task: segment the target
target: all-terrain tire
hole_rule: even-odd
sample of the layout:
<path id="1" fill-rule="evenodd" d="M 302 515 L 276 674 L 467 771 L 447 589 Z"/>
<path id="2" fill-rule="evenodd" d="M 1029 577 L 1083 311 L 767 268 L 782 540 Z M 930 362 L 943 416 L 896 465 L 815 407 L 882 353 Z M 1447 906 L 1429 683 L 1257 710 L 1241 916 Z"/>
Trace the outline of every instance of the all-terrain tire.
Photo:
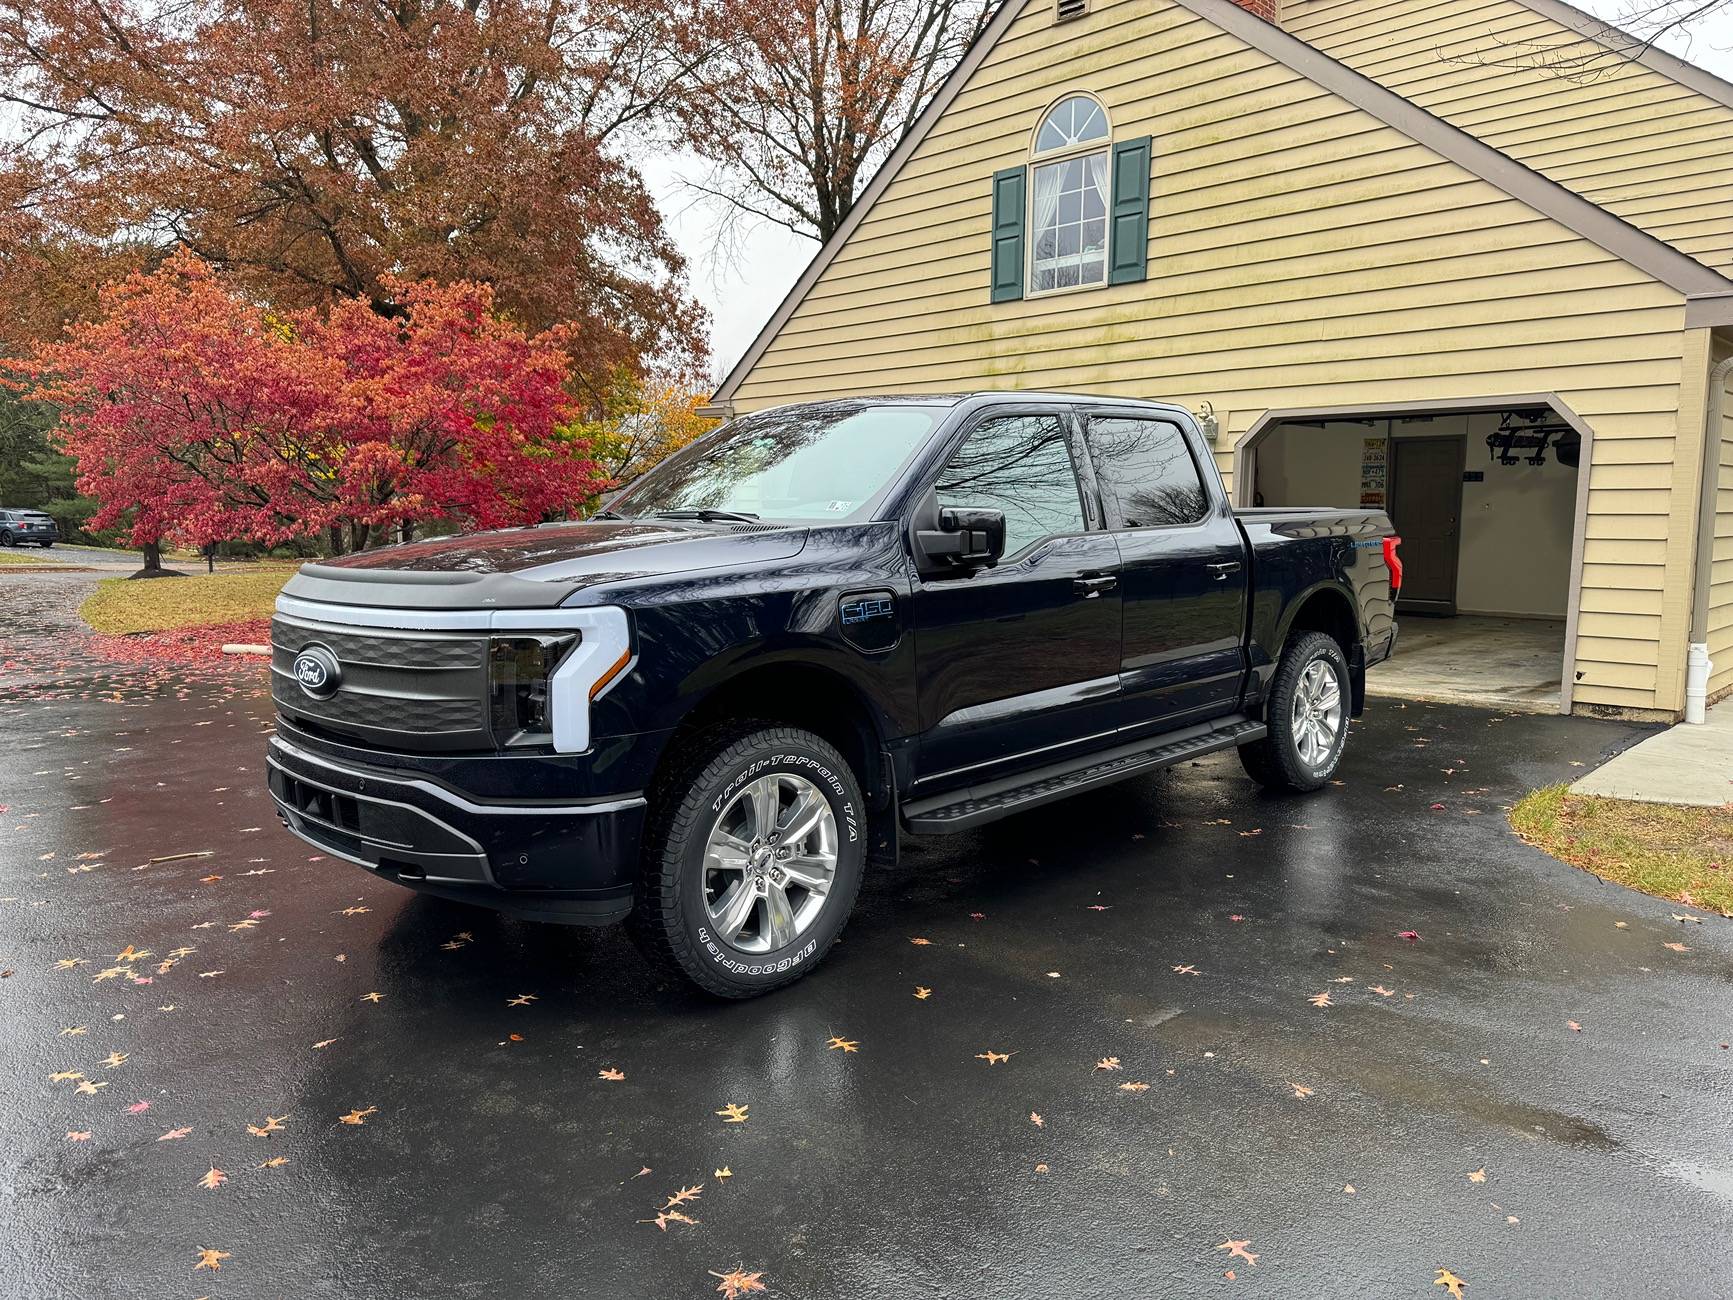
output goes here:
<path id="1" fill-rule="evenodd" d="M 1345 750 L 1351 710 L 1351 688 L 1347 660 L 1337 640 L 1322 632 L 1307 632 L 1291 639 L 1274 674 L 1266 704 L 1267 735 L 1262 739 L 1238 749 L 1244 770 L 1255 781 L 1268 789 L 1301 792 L 1319 789 L 1335 774 Z M 1310 667 L 1322 660 L 1333 674 L 1340 701 L 1340 724 L 1327 753 L 1312 762 L 1301 752 L 1295 730 L 1295 698 Z"/>
<path id="2" fill-rule="evenodd" d="M 859 779 L 837 749 L 809 731 L 761 720 L 744 719 L 728 722 L 678 741 L 684 752 L 650 792 L 636 902 L 627 929 L 652 961 L 718 997 L 740 999 L 757 996 L 790 983 L 814 968 L 841 934 L 858 892 L 869 841 L 865 802 Z M 704 848 L 716 823 L 746 784 L 777 773 L 798 776 L 816 788 L 829 805 L 836 827 L 837 860 L 831 885 L 816 916 L 787 945 L 758 953 L 742 952 L 714 931 L 706 908 Z"/>

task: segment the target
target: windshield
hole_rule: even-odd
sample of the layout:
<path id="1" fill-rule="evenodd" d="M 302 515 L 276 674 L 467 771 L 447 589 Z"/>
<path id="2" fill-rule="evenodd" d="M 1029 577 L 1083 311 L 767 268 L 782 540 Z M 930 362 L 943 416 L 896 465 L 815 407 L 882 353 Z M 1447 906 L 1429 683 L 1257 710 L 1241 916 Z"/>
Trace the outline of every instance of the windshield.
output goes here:
<path id="1" fill-rule="evenodd" d="M 870 406 L 824 404 L 787 408 L 738 418 L 696 447 L 671 457 L 610 503 L 609 510 L 627 516 L 662 513 L 735 514 L 766 520 L 819 520 L 838 523 L 852 518 L 872 500 L 945 416 L 946 408 L 903 405 Z"/>

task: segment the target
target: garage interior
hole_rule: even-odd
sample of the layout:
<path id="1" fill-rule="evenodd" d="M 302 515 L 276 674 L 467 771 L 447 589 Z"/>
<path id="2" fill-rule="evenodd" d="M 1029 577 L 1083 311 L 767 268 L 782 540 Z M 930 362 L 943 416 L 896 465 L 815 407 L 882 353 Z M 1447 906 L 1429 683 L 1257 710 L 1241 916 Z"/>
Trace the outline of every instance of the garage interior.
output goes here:
<path id="1" fill-rule="evenodd" d="M 1583 455 L 1582 427 L 1542 402 L 1473 410 L 1342 413 L 1272 420 L 1248 440 L 1240 496 L 1245 505 L 1385 508 L 1403 540 L 1404 584 L 1398 606 L 1401 627 L 1396 656 L 1368 674 L 1368 693 L 1414 699 L 1473 703 L 1529 712 L 1569 711 L 1564 692 L 1572 568 L 1579 508 L 1579 468 Z"/>

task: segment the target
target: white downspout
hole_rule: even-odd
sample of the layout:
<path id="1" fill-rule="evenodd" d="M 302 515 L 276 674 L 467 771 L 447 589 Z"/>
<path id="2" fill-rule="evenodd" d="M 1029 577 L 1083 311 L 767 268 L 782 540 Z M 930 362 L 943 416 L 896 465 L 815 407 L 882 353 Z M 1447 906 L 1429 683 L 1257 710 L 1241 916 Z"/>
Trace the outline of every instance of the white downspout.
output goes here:
<path id="1" fill-rule="evenodd" d="M 1704 435 L 1703 462 L 1689 642 L 1687 651 L 1684 722 L 1702 725 L 1706 720 L 1706 701 L 1712 664 L 1708 651 L 1708 627 L 1710 614 L 1711 584 L 1721 455 L 1724 390 L 1729 373 L 1733 371 L 1733 355 L 1714 365 L 1709 376 Z"/>

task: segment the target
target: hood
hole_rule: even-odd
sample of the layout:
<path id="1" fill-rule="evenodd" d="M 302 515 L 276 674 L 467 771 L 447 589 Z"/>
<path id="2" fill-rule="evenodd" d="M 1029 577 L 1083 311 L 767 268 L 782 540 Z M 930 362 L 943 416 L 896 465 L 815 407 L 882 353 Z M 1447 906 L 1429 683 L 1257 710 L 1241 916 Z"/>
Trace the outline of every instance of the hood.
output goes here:
<path id="1" fill-rule="evenodd" d="M 531 608 L 559 606 L 574 590 L 628 580 L 769 563 L 798 555 L 808 537 L 806 527 L 765 524 L 598 520 L 499 530 L 407 543 L 304 566 L 284 588 L 285 595 L 326 602 L 416 608 Z"/>

